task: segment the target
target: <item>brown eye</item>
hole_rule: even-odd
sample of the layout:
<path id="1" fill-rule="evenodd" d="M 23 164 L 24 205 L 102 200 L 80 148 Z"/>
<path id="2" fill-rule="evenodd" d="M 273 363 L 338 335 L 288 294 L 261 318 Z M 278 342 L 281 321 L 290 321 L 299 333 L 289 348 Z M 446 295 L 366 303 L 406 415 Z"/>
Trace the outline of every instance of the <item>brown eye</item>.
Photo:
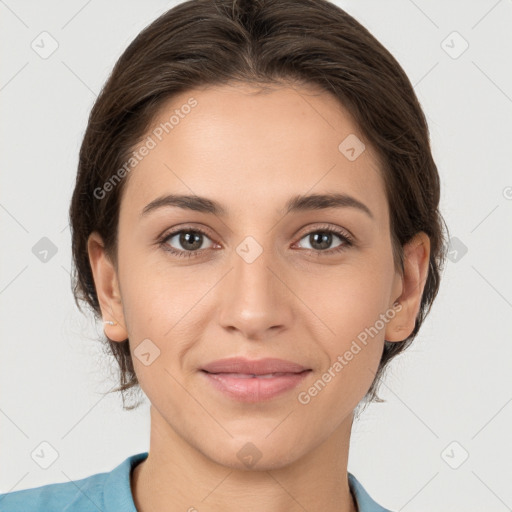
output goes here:
<path id="1" fill-rule="evenodd" d="M 195 256 L 195 253 L 200 252 L 213 246 L 213 243 L 202 230 L 195 229 L 183 229 L 171 233 L 167 235 L 162 239 L 161 244 L 165 250 L 179 256 Z M 204 244 L 205 240 L 210 240 L 210 245 L 205 247 Z"/>
<path id="2" fill-rule="evenodd" d="M 311 231 L 302 237 L 301 240 L 306 240 L 310 247 L 305 247 L 306 250 L 321 253 L 332 254 L 343 250 L 353 245 L 351 238 L 346 234 L 333 229 L 322 228 Z M 333 246 L 337 239 L 341 242 Z"/>

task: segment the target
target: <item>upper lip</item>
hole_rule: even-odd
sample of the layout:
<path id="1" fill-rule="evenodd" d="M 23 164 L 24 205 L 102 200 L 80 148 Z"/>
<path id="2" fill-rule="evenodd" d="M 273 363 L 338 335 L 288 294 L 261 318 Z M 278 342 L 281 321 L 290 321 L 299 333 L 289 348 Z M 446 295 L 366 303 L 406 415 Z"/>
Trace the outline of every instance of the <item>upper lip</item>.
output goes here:
<path id="1" fill-rule="evenodd" d="M 201 369 L 210 373 L 235 373 L 259 375 L 274 373 L 300 373 L 309 369 L 297 363 L 275 358 L 267 358 L 256 360 L 251 360 L 244 358 L 237 357 L 222 359 L 204 365 Z"/>

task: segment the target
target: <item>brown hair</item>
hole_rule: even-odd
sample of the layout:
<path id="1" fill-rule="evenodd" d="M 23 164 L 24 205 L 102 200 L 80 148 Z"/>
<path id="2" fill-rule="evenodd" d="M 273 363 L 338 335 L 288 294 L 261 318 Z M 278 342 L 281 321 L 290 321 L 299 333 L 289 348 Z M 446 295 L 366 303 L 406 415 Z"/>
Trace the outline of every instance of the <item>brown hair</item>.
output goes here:
<path id="1" fill-rule="evenodd" d="M 333 94 L 351 115 L 381 161 L 390 213 L 390 228 L 396 269 L 403 269 L 403 245 L 421 230 L 430 237 L 431 250 L 428 274 L 414 330 L 403 342 L 385 342 L 382 356 L 376 376 L 365 397 L 368 401 L 381 401 L 376 392 L 384 370 L 389 361 L 408 347 L 415 337 L 437 294 L 446 251 L 442 217 L 438 209 L 440 194 L 439 176 L 431 152 L 427 122 L 409 79 L 393 56 L 359 23 L 340 8 L 325 0 L 189 0 L 176 6 L 162 15 L 142 31 L 119 58 L 92 109 L 80 151 L 77 178 L 69 212 L 72 233 L 73 273 L 73 292 L 80 311 L 80 302 L 86 302 L 100 319 L 101 313 L 87 251 L 88 236 L 95 230 L 102 236 L 107 254 L 116 265 L 118 217 L 125 178 L 102 199 L 97 199 L 97 192 L 126 162 L 137 143 L 141 141 L 158 111 L 172 96 L 195 87 L 230 83 L 279 84 L 286 82 L 315 85 Z M 138 384 L 127 340 L 120 343 L 104 338 L 120 367 L 120 386 L 113 391 L 121 391 L 125 410 L 125 392 Z"/>

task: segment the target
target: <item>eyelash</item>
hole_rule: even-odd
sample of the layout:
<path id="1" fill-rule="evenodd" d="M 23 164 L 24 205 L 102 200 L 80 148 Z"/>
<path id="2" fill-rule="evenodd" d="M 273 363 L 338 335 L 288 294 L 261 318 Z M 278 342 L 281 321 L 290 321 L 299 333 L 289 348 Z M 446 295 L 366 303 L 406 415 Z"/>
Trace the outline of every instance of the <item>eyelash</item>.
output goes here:
<path id="1" fill-rule="evenodd" d="M 340 253 L 354 245 L 352 237 L 345 232 L 331 227 L 319 227 L 302 235 L 299 241 L 312 234 L 320 232 L 325 233 L 334 234 L 340 238 L 343 243 L 335 248 L 326 250 L 302 249 L 318 256 L 325 255 L 331 255 Z M 166 251 L 177 257 L 184 257 L 188 258 L 197 256 L 208 249 L 204 249 L 193 251 L 188 251 L 178 250 L 171 247 L 166 243 L 168 239 L 183 232 L 199 233 L 209 238 L 210 238 L 207 232 L 200 228 L 185 227 L 175 231 L 165 234 L 158 240 L 158 244 Z"/>

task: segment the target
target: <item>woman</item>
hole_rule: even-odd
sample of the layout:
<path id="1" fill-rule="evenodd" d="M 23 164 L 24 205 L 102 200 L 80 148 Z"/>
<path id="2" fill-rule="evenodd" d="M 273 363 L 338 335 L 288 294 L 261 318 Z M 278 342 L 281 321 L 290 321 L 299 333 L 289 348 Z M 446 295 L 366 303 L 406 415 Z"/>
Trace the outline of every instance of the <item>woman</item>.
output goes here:
<path id="1" fill-rule="evenodd" d="M 431 154 L 427 123 L 411 85 L 400 65 L 366 29 L 337 6 L 323 0 L 196 0 L 179 4 L 143 30 L 122 55 L 93 107 L 81 149 L 77 179 L 70 209 L 77 303 L 86 302 L 104 322 L 105 339 L 120 365 L 122 394 L 139 386 L 151 402 L 150 452 L 133 455 L 109 473 L 0 495 L 1 510 L 154 510 L 225 511 L 234 510 L 360 512 L 385 511 L 347 469 L 351 427 L 359 405 L 378 399 L 377 388 L 388 362 L 412 343 L 438 291 L 445 250 L 443 223 L 439 210 L 439 176 Z"/>

